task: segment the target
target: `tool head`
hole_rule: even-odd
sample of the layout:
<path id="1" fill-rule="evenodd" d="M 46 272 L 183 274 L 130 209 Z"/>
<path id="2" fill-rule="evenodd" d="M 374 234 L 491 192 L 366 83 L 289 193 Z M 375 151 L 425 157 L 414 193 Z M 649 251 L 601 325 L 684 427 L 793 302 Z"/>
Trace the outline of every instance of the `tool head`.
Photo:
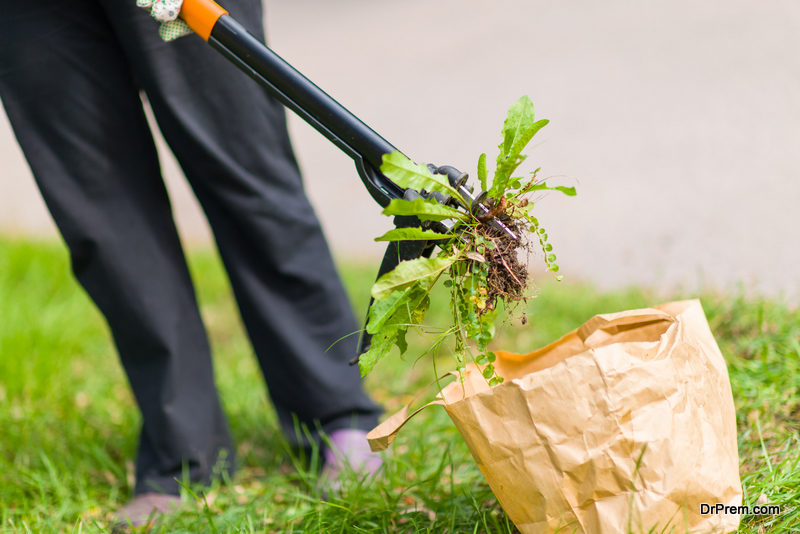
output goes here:
<path id="1" fill-rule="evenodd" d="M 517 234 L 495 216 L 491 214 L 491 210 L 485 205 L 486 192 L 482 191 L 477 195 L 473 195 L 473 191 L 472 187 L 468 185 L 468 174 L 464 173 L 453 167 L 448 165 L 438 167 L 430 164 L 428 166 L 431 171 L 435 173 L 447 176 L 451 186 L 457 191 L 474 216 L 506 234 L 515 241 L 519 240 Z"/>

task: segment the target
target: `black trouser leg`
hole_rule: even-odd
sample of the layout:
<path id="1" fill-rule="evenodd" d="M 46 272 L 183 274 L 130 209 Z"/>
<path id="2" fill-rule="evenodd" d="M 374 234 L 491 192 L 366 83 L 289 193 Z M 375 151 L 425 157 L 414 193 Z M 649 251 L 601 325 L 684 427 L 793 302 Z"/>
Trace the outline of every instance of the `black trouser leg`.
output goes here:
<path id="1" fill-rule="evenodd" d="M 4 2 L 0 25 L 0 96 L 45 200 L 69 248 L 75 274 L 106 318 L 144 419 L 137 461 L 137 493 L 159 489 L 176 494 L 183 466 L 187 467 L 192 480 L 207 480 L 222 448 L 233 452 L 228 430 L 215 390 L 209 348 L 161 176 L 155 151 L 126 57 L 106 17 L 91 0 Z"/>
<path id="2" fill-rule="evenodd" d="M 209 219 L 247 329 L 262 368 L 282 426 L 290 439 L 294 437 L 293 416 L 312 427 L 318 422 L 328 431 L 353 424 L 366 430 L 374 426 L 379 410 L 362 391 L 358 369 L 346 364 L 355 355 L 356 335 L 334 343 L 358 329 L 317 219 L 305 195 L 286 130 L 283 107 L 198 37 L 192 35 L 170 43 L 160 43 L 155 32 L 155 22 L 127 3 L 109 3 L 108 13 L 136 74 L 149 99 L 161 129 L 184 170 Z M 233 16 L 247 24 L 253 33 L 262 37 L 260 3 L 255 0 L 230 0 L 225 4 Z"/>

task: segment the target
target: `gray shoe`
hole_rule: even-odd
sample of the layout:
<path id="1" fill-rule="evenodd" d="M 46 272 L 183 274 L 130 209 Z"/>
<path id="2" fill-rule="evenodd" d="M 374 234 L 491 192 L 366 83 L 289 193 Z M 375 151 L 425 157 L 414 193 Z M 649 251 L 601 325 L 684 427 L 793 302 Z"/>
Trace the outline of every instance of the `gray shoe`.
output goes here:
<path id="1" fill-rule="evenodd" d="M 145 493 L 136 496 L 127 504 L 118 510 L 113 514 L 113 532 L 124 532 L 132 527 L 134 528 L 148 525 L 154 521 L 160 516 L 176 512 L 180 508 L 181 500 L 179 496 L 156 493 Z"/>
<path id="2" fill-rule="evenodd" d="M 380 455 L 371 451 L 366 437 L 367 431 L 352 429 L 342 429 L 332 432 L 329 436 L 329 445 L 323 450 L 324 464 L 320 477 L 324 489 L 336 492 L 341 488 L 341 477 L 346 472 L 350 472 L 363 477 L 374 475 L 382 465 L 382 459 Z"/>

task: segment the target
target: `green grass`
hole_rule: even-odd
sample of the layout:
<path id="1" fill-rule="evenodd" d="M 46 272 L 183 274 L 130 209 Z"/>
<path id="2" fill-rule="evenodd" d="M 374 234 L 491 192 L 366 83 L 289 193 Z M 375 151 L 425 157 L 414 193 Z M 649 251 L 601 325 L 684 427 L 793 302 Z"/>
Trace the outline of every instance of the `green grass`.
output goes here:
<path id="1" fill-rule="evenodd" d="M 61 244 L 0 239 L 0 532 L 107 532 L 110 512 L 130 498 L 139 417 L 102 318 L 69 274 L 68 258 Z M 242 466 L 233 479 L 186 491 L 191 503 L 179 514 L 157 525 L 160 532 L 416 532 L 514 532 L 450 421 L 440 408 L 426 410 L 404 429 L 391 448 L 384 476 L 368 483 L 351 480 L 342 496 L 323 499 L 316 487 L 313 464 L 292 455 L 280 433 L 218 261 L 212 253 L 193 252 L 190 264 L 215 352 L 217 377 Z M 746 504 L 754 504 L 761 494 L 784 508 L 781 516 L 745 517 L 741 532 L 795 532 L 800 519 L 800 361 L 800 322 L 796 311 L 774 300 L 750 299 L 735 295 L 704 295 L 703 300 L 709 320 L 728 361 L 737 411 L 741 465 Z M 529 326 L 505 325 L 499 343 L 523 349 L 537 347 L 576 327 L 595 313 L 645 306 L 661 300 L 642 290 L 602 292 L 585 285 L 566 282 L 558 285 L 546 282 L 528 309 Z M 368 390 L 391 412 L 410 400 L 412 394 L 434 378 L 428 359 L 415 364 L 395 357 L 380 363 L 367 382 Z M 342 273 L 359 314 L 363 313 L 375 265 L 342 265 Z M 418 339 L 408 353 L 413 354 L 424 346 Z M 431 310 L 440 317 L 446 308 Z"/>

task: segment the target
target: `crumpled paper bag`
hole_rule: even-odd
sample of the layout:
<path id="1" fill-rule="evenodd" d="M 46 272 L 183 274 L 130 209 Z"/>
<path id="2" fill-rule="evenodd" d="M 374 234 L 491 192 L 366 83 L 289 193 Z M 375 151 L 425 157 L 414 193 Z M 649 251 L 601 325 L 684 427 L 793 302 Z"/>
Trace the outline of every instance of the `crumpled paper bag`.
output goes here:
<path id="1" fill-rule="evenodd" d="M 457 380 L 446 386 L 433 404 L 442 404 L 462 435 L 485 478 L 511 520 L 523 533 L 576 532 L 595 534 L 654 532 L 730 532 L 738 528 L 739 515 L 730 514 L 701 515 L 701 503 L 740 506 L 742 501 L 733 400 L 726 365 L 708 325 L 699 300 L 668 303 L 657 307 L 595 316 L 578 329 L 527 355 L 498 351 L 495 366 L 505 382 L 491 389 L 476 366 L 469 367 L 463 384 Z M 406 406 L 367 435 L 373 450 L 385 449 L 410 416 Z"/>

